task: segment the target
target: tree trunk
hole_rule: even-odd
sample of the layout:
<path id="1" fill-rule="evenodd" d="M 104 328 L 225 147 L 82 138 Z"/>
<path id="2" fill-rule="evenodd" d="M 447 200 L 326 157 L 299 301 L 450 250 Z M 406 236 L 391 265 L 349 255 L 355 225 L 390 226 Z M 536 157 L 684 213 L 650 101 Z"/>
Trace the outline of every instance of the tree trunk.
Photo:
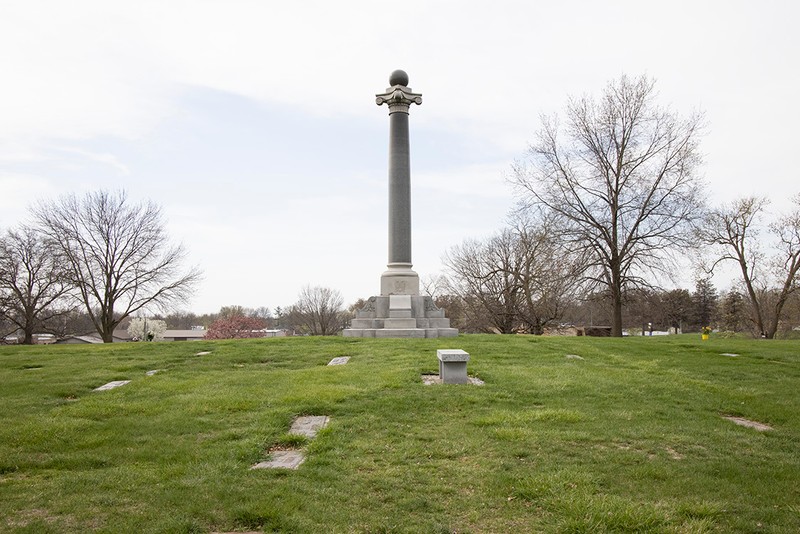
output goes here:
<path id="1" fill-rule="evenodd" d="M 23 336 L 24 334 L 23 344 L 28 345 L 33 345 L 34 321 L 35 318 L 32 312 L 32 307 L 29 301 L 25 309 L 25 325 L 23 329 Z"/>
<path id="2" fill-rule="evenodd" d="M 622 337 L 622 301 L 621 296 L 617 290 L 613 288 L 612 293 L 612 312 L 611 335 L 613 337 Z"/>
<path id="3" fill-rule="evenodd" d="M 611 326 L 611 337 L 622 337 L 622 280 L 621 271 L 618 258 L 613 254 L 611 264 L 611 285 L 610 289 L 612 305 Z"/>
<path id="4" fill-rule="evenodd" d="M 106 318 L 101 323 L 102 327 L 100 332 L 101 338 L 104 343 L 113 343 L 113 334 L 116 324 L 115 322 Z"/>

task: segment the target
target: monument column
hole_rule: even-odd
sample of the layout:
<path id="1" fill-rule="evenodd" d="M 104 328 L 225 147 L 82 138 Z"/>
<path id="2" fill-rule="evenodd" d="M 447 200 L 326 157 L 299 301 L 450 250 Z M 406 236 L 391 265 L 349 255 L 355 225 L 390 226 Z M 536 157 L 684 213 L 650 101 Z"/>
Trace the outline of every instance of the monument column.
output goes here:
<path id="1" fill-rule="evenodd" d="M 412 103 L 419 105 L 423 102 L 420 94 L 414 94 L 408 86 L 408 76 L 403 70 L 396 70 L 390 75 L 389 82 L 390 86 L 385 93 L 376 95 L 376 103 L 380 105 L 387 103 L 389 110 L 390 123 L 389 166 L 388 269 L 381 277 L 381 295 L 419 295 L 419 276 L 412 270 L 411 249 L 410 159 L 409 138 L 409 108 Z"/>
<path id="2" fill-rule="evenodd" d="M 388 269 L 381 276 L 381 295 L 370 297 L 342 335 L 349 337 L 394 338 L 433 338 L 458 336 L 458 330 L 450 327 L 450 320 L 445 317 L 445 311 L 437 307 L 431 297 L 419 295 L 419 276 L 412 270 L 411 245 L 410 153 L 409 148 L 409 109 L 412 104 L 422 104 L 421 94 L 414 94 L 408 86 L 408 76 L 403 70 L 396 70 L 389 77 L 390 86 L 385 93 L 376 95 L 377 105 L 388 104 L 390 120 L 389 165 Z"/>

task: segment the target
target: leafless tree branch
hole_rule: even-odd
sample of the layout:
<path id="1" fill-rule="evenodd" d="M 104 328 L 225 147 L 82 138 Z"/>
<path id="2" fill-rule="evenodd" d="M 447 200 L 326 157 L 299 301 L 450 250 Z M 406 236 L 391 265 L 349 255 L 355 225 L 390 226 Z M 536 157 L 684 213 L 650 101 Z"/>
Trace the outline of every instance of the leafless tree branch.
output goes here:
<path id="1" fill-rule="evenodd" d="M 181 264 L 185 256 L 183 246 L 170 246 L 160 208 L 152 202 L 131 204 L 124 191 L 117 192 L 97 191 L 82 196 L 68 195 L 54 201 L 41 202 L 33 208 L 38 227 L 59 250 L 67 265 L 72 284 L 78 289 L 81 299 L 95 327 L 105 342 L 112 342 L 115 327 L 129 315 L 145 308 L 165 309 L 183 302 L 188 297 L 201 276 L 198 269 L 182 270 Z"/>
<path id="2" fill-rule="evenodd" d="M 622 315 L 623 291 L 643 280 L 646 272 L 667 272 L 677 251 L 692 244 L 692 230 L 702 218 L 703 198 L 696 173 L 701 161 L 697 144 L 703 118 L 697 115 L 684 119 L 654 104 L 654 81 L 644 77 L 633 80 L 624 76 L 608 85 L 600 99 L 583 98 L 570 100 L 567 106 L 563 142 L 558 120 L 545 118 L 536 142 L 530 146 L 527 162 L 515 164 L 512 181 L 521 194 L 524 207 L 538 206 L 558 215 L 565 222 L 563 238 L 573 249 L 586 255 L 588 268 L 585 279 L 608 290 L 612 309 L 612 335 L 622 336 Z"/>

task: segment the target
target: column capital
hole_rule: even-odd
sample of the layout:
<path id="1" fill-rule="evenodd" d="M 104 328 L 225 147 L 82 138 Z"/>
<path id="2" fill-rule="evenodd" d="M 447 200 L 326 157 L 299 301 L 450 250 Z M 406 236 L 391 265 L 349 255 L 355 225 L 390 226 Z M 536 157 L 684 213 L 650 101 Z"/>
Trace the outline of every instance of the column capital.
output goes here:
<path id="1" fill-rule="evenodd" d="M 385 93 L 376 95 L 376 104 L 380 106 L 385 103 L 389 106 L 389 114 L 399 112 L 408 114 L 410 105 L 413 103 L 421 106 L 422 100 L 421 94 L 413 93 L 410 87 L 402 85 L 394 85 L 391 87 L 387 88 Z"/>

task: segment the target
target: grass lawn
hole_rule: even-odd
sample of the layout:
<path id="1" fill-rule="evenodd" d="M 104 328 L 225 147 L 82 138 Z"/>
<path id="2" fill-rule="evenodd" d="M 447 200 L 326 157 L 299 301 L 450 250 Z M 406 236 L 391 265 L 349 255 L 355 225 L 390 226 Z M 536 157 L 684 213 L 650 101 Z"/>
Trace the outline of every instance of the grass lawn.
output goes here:
<path id="1" fill-rule="evenodd" d="M 375 340 L 344 338 L 293 338 L 181 343 L 135 343 L 100 346 L 0 347 L 0 531 L 17 532 L 570 532 L 800 532 L 800 342 L 673 336 L 617 339 L 471 335 L 447 340 Z M 462 348 L 471 354 L 469 373 L 485 381 L 485 386 L 423 385 L 420 374 L 437 372 L 436 348 Z M 299 470 L 250 470 L 274 448 L 304 446 L 308 457 Z M 286 433 L 297 415 L 328 415 L 331 423 L 308 442 Z M 740 416 L 774 427 L 764 432 L 736 425 L 720 416 Z M 114 380 L 132 380 L 128 385 L 105 392 L 92 389 Z M 337 356 L 351 356 L 348 365 L 329 367 L 325 364 Z"/>

